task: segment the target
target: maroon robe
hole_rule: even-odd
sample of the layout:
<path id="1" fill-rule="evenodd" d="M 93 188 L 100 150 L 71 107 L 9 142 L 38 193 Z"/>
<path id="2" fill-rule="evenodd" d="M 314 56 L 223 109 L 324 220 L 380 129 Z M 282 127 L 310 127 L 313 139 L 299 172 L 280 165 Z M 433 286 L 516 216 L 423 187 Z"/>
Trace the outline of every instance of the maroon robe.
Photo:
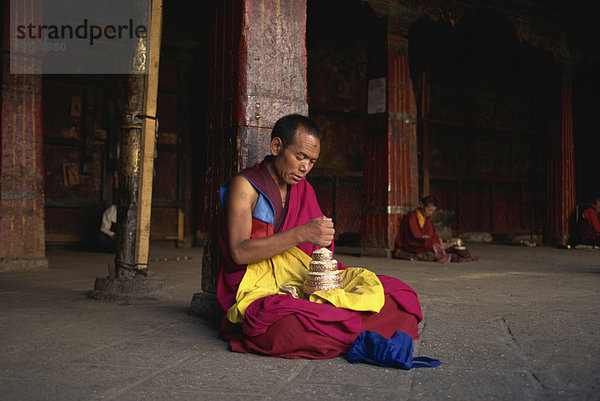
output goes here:
<path id="1" fill-rule="evenodd" d="M 396 251 L 402 250 L 414 253 L 429 252 L 435 252 L 434 248 L 434 244 L 440 244 L 440 240 L 435 231 L 430 217 L 425 216 L 425 222 L 422 228 L 419 226 L 416 209 L 404 217 L 399 228 L 395 243 L 396 247 Z M 425 234 L 430 238 L 424 238 Z"/>
<path id="2" fill-rule="evenodd" d="M 384 288 L 385 304 L 379 313 L 351 311 L 326 304 L 313 303 L 303 299 L 296 299 L 287 294 L 268 296 L 255 301 L 246 309 L 244 323 L 232 325 L 224 315 L 220 331 L 234 352 L 253 352 L 287 358 L 309 358 L 320 359 L 336 357 L 346 352 L 361 331 L 372 330 L 390 338 L 397 329 L 402 330 L 418 339 L 418 322 L 422 319 L 420 307 L 416 292 L 399 280 L 385 276 L 379 276 Z M 281 200 L 278 189 L 264 162 L 239 173 L 250 181 L 261 195 L 269 199 L 275 214 L 281 213 L 281 216 L 271 216 L 263 210 L 265 202 L 258 201 L 253 214 L 253 226 L 251 238 L 265 237 L 277 232 L 273 225 L 283 218 L 280 232 L 298 226 L 322 215 L 313 190 L 309 183 L 303 180 L 289 188 L 287 210 L 276 206 Z M 246 267 L 233 264 L 226 242 L 221 241 L 226 263 L 221 270 L 217 295 L 224 313 L 233 305 L 238 287 L 243 277 Z M 315 248 L 313 244 L 303 243 L 297 246 L 309 256 Z M 340 269 L 346 269 L 340 262 Z"/>
<path id="3" fill-rule="evenodd" d="M 600 246 L 600 222 L 598 217 L 598 213 L 594 207 L 587 207 L 582 214 L 578 224 L 574 243 L 577 244 Z"/>

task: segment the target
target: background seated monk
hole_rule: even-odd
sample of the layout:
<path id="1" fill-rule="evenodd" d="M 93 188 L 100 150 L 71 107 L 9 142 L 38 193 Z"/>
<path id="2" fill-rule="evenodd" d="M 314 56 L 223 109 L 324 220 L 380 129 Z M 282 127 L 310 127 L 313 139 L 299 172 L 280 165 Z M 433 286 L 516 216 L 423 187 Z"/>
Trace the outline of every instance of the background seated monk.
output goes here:
<path id="1" fill-rule="evenodd" d="M 219 278 L 217 296 L 224 314 L 221 326 L 221 335 L 230 342 L 231 350 L 238 352 L 254 352 L 286 358 L 332 358 L 347 352 L 359 333 L 365 330 L 373 330 L 389 338 L 399 329 L 418 339 L 418 322 L 422 320 L 421 309 L 416 293 L 400 280 L 385 276 L 377 276 L 365 269 L 338 266 L 342 271 L 344 289 L 320 290 L 307 297 L 302 293 L 302 285 L 313 250 L 324 246 L 333 251 L 334 226 L 331 219 L 323 216 L 312 188 L 305 178 L 319 157 L 321 134 L 313 121 L 301 115 L 287 115 L 276 122 L 271 135 L 270 154 L 260 163 L 239 173 L 221 188 L 221 200 L 225 216 L 224 236 L 221 240 L 221 247 L 225 260 Z M 369 285 L 355 285 L 354 292 L 346 291 L 353 281 L 368 277 Z M 282 289 L 282 285 L 294 286 L 301 296 L 296 298 Z M 338 307 L 334 305 L 350 300 L 350 307 Z M 359 273 L 345 274 L 351 271 Z"/>
<path id="2" fill-rule="evenodd" d="M 401 223 L 396 237 L 395 244 L 394 257 L 400 259 L 433 261 L 437 260 L 443 263 L 454 262 L 462 262 L 475 260 L 460 239 L 455 239 L 445 242 L 439 238 L 431 220 L 431 216 L 437 208 L 437 200 L 432 196 L 427 196 L 420 201 L 420 206 L 404 217 Z"/>
<path id="3" fill-rule="evenodd" d="M 583 245 L 600 246 L 600 223 L 598 215 L 600 211 L 600 196 L 598 196 L 593 203 L 587 206 L 581 215 L 577 225 L 573 242 L 574 245 Z"/>

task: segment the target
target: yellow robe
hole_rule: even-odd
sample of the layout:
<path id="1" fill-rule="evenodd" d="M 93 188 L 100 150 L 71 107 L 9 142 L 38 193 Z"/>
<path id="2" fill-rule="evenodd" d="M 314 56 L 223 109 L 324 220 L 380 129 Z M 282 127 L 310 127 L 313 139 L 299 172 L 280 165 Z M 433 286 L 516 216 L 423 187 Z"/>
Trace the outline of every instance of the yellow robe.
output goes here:
<path id="1" fill-rule="evenodd" d="M 311 258 L 298 248 L 294 247 L 283 253 L 257 263 L 249 264 L 236 294 L 236 303 L 227 311 L 227 319 L 233 323 L 239 323 L 243 321 L 245 310 L 252 302 L 266 296 L 286 293 L 280 290 L 282 285 L 293 286 L 301 297 L 317 303 L 330 303 L 337 307 L 360 311 L 379 312 L 383 306 L 385 301 L 383 287 L 376 275 L 372 272 L 363 268 L 350 268 L 341 271 L 343 289 L 318 290 L 308 297 L 302 292 L 303 285 Z"/>

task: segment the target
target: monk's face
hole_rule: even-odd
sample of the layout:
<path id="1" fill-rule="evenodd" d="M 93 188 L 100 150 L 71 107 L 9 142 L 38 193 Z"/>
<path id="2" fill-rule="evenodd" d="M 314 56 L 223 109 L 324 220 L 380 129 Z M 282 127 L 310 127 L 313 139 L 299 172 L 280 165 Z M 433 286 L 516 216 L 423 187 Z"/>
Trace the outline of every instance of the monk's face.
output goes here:
<path id="1" fill-rule="evenodd" d="M 274 138 L 271 144 L 271 149 L 272 153 L 275 157 L 273 165 L 278 183 L 281 184 L 294 185 L 304 178 L 313 167 L 320 153 L 320 140 L 306 131 L 303 127 L 299 127 L 295 134 L 294 139 L 287 147 L 283 148 L 279 138 Z"/>
<path id="2" fill-rule="evenodd" d="M 421 208 L 422 212 L 424 216 L 429 217 L 434 213 L 437 208 L 436 207 L 432 205 L 427 205 L 429 206 L 422 205 Z"/>

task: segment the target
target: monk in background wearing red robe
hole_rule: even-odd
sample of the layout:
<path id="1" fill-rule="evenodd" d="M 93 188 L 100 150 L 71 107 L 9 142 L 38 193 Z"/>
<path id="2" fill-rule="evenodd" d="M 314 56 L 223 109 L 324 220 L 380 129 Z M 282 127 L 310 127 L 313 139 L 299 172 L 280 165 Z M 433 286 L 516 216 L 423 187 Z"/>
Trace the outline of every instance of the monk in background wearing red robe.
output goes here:
<path id="1" fill-rule="evenodd" d="M 575 237 L 572 242 L 575 246 L 579 245 L 600 247 L 600 221 L 599 217 L 600 209 L 600 196 L 597 196 L 594 202 L 586 206 L 578 222 L 576 229 Z"/>
<path id="2" fill-rule="evenodd" d="M 400 259 L 431 261 L 438 261 L 443 263 L 454 262 L 463 262 L 475 260 L 460 239 L 456 238 L 446 242 L 439 238 L 432 223 L 431 217 L 437 208 L 437 200 L 432 196 L 427 196 L 420 201 L 420 206 L 405 216 L 401 222 L 395 242 L 394 257 Z"/>
<path id="3" fill-rule="evenodd" d="M 221 336 L 230 342 L 231 350 L 238 352 L 252 352 L 287 358 L 332 358 L 347 352 L 359 333 L 365 330 L 373 330 L 389 338 L 399 329 L 418 339 L 418 323 L 422 320 L 421 309 L 416 293 L 408 285 L 394 278 L 371 274 L 382 288 L 381 307 L 377 312 L 356 310 L 338 307 L 326 302 L 319 303 L 274 289 L 266 291 L 261 283 L 247 283 L 251 266 L 267 267 L 273 275 L 290 268 L 295 257 L 306 261 L 318 247 L 327 247 L 333 252 L 335 231 L 333 221 L 321 212 L 312 187 L 305 179 L 319 157 L 321 135 L 315 123 L 307 117 L 294 114 L 283 117 L 276 122 L 271 135 L 270 154 L 260 163 L 239 173 L 221 188 L 221 200 L 225 222 L 221 247 L 225 260 L 219 278 L 217 296 L 224 314 L 221 325 Z M 264 297 L 260 294 L 241 312 L 236 309 L 248 294 L 242 287 L 265 292 Z M 300 262 L 298 274 L 306 270 Z M 338 269 L 345 270 L 345 266 L 338 262 Z"/>

